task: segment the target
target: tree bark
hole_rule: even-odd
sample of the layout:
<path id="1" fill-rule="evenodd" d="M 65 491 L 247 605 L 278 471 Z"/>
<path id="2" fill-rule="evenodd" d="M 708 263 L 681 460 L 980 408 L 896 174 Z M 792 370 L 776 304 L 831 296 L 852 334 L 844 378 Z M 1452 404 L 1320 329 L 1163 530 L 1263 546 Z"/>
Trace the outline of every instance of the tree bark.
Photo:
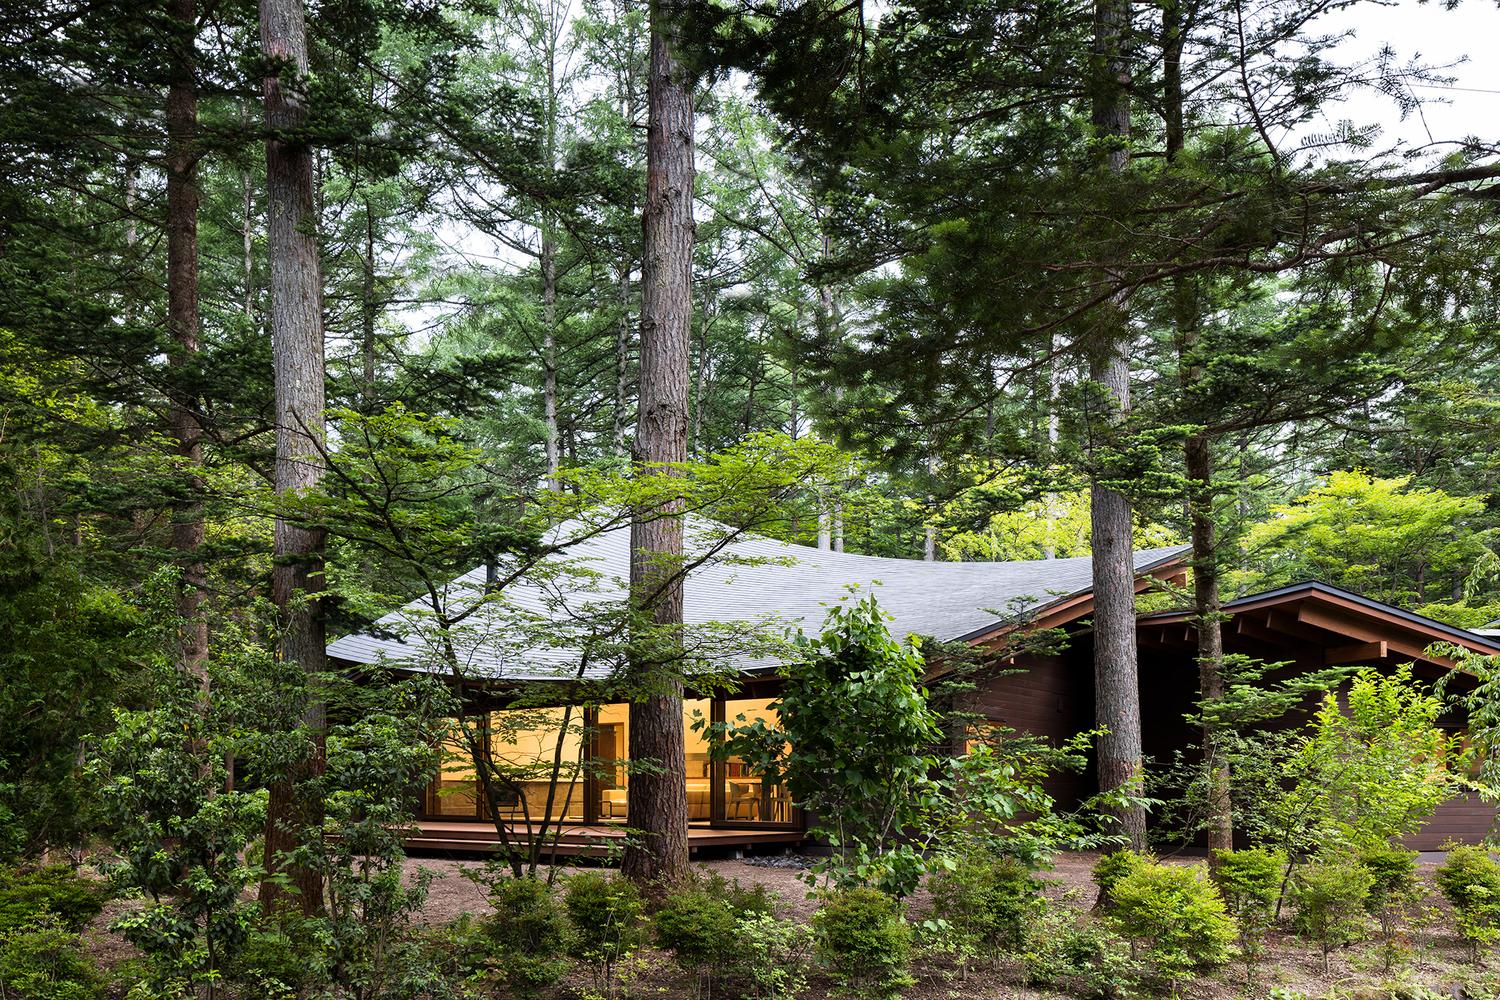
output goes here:
<path id="1" fill-rule="evenodd" d="M 1220 585 L 1215 523 L 1213 517 L 1213 471 L 1212 438 L 1205 430 L 1189 435 L 1184 444 L 1184 464 L 1187 480 L 1187 508 L 1191 538 L 1200 694 L 1200 703 L 1205 705 L 1223 698 L 1225 686 Z M 1182 62 L 1189 14 L 1185 4 L 1172 0 L 1163 9 L 1162 31 L 1165 155 L 1169 168 L 1176 164 L 1185 144 Z M 1207 833 L 1210 865 L 1214 863 L 1218 852 L 1233 849 L 1233 819 L 1230 770 L 1224 755 L 1221 734 L 1205 712 L 1202 731 Z M 1192 278 L 1178 278 L 1171 289 L 1178 354 L 1180 387 L 1185 402 L 1191 402 L 1192 392 L 1205 376 L 1202 366 L 1192 356 L 1199 343 L 1202 307 Z"/>
<path id="2" fill-rule="evenodd" d="M 640 380 L 634 460 L 644 473 L 661 473 L 665 464 L 685 462 L 687 449 L 693 244 L 694 116 L 690 81 L 669 48 L 671 8 L 664 2 L 651 7 L 650 73 L 648 87 L 647 179 L 643 213 L 642 312 L 640 342 Z M 626 846 L 621 870 L 634 880 L 656 887 L 682 879 L 688 868 L 688 817 L 681 679 L 675 655 L 681 644 L 683 528 L 680 502 L 637 512 L 631 527 L 631 588 L 634 611 L 648 624 L 646 644 L 632 643 L 630 668 L 638 693 L 630 706 L 629 759 L 652 766 L 629 777 L 628 825 L 640 832 L 639 840 Z"/>
<path id="3" fill-rule="evenodd" d="M 630 277 L 631 267 L 629 261 L 622 261 L 618 280 L 620 311 L 616 332 L 615 355 L 615 393 L 613 415 L 613 439 L 616 450 L 623 453 L 626 447 L 626 414 L 628 403 L 630 335 Z"/>
<path id="4" fill-rule="evenodd" d="M 303 84 L 308 68 L 305 14 L 302 0 L 260 0 L 260 37 L 266 57 L 280 72 L 264 79 L 267 150 L 268 249 L 275 391 L 275 489 L 283 497 L 319 487 L 323 473 L 325 386 L 321 274 L 315 231 L 314 155 L 298 132 L 305 119 Z M 318 834 L 323 805 L 312 790 L 325 765 L 326 718 L 319 683 L 326 664 L 323 565 L 324 533 L 278 515 L 275 525 L 272 595 L 281 617 L 280 656 L 299 665 L 308 679 L 300 719 L 310 744 L 306 762 L 271 784 L 265 847 L 267 871 L 288 874 L 305 914 L 322 910 L 322 884 L 318 872 L 310 867 L 286 864 L 282 854 Z M 263 906 L 280 905 L 282 890 L 269 879 L 260 886 Z"/>
<path id="5" fill-rule="evenodd" d="M 172 514 L 171 543 L 179 569 L 177 604 L 181 621 L 179 666 L 195 680 L 203 697 L 207 694 L 208 623 L 204 616 L 207 584 L 202 552 L 205 533 L 203 510 L 202 435 L 195 392 L 190 388 L 199 350 L 198 186 L 197 177 L 196 0 L 172 0 L 170 11 L 174 23 L 166 111 L 168 141 L 166 170 L 168 326 L 172 342 L 168 360 L 172 375 L 167 421 L 183 479 L 185 497 Z"/>
<path id="6" fill-rule="evenodd" d="M 557 282 L 555 239 L 551 231 L 550 222 L 544 222 L 540 250 L 540 266 L 543 297 L 543 362 L 544 446 L 546 466 L 546 489 L 555 492 L 561 489 L 560 470 L 560 440 L 558 410 L 557 325 L 556 310 Z"/>
<path id="7" fill-rule="evenodd" d="M 1134 604 L 1134 575 L 1131 504 L 1127 497 L 1098 480 L 1097 476 L 1090 488 L 1094 595 L 1095 712 L 1097 724 L 1106 731 L 1099 739 L 1097 754 L 1099 786 L 1104 791 L 1126 788 L 1139 792 L 1143 763 Z M 1131 11 L 1129 0 L 1095 0 L 1095 73 L 1092 115 L 1097 139 L 1106 145 L 1103 165 L 1108 174 L 1120 176 L 1128 163 L 1131 71 L 1127 48 Z M 1127 300 L 1122 294 L 1099 309 L 1097 339 L 1090 357 L 1090 377 L 1101 389 L 1108 409 L 1103 422 L 1113 427 L 1124 421 L 1130 410 L 1130 337 Z M 1145 808 L 1138 806 L 1115 810 L 1118 826 L 1134 850 L 1146 848 Z"/>

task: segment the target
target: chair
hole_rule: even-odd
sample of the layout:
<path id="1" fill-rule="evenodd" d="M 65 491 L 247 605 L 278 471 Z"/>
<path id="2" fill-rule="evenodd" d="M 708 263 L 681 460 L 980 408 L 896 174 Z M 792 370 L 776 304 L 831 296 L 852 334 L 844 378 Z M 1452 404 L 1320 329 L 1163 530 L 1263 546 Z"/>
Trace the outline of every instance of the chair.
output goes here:
<path id="1" fill-rule="evenodd" d="M 729 795 L 727 812 L 730 818 L 737 818 L 754 819 L 758 818 L 759 791 L 756 785 L 750 783 L 736 782 L 730 781 L 729 786 Z M 741 815 L 743 809 L 748 815 Z"/>
<path id="2" fill-rule="evenodd" d="M 628 792 L 624 789 L 601 789 L 600 794 L 600 812 L 605 819 L 622 818 L 628 814 Z"/>

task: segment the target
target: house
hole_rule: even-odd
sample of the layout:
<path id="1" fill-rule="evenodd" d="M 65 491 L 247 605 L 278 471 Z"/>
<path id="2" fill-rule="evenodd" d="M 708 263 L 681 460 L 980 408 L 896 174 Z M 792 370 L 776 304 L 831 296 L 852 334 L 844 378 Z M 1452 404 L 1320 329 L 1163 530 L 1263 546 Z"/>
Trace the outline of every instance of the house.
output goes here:
<path id="1" fill-rule="evenodd" d="M 568 551 L 569 572 L 505 590 L 505 622 L 481 623 L 458 639 L 453 660 L 430 655 L 422 639 L 426 614 L 418 601 L 329 646 L 330 658 L 345 667 L 384 663 L 404 670 L 457 671 L 491 731 L 497 757 L 591 761 L 557 788 L 547 781 L 519 781 L 503 803 L 484 803 L 472 770 L 456 747 L 424 793 L 416 846 L 472 849 L 494 843 L 489 804 L 517 822 L 546 815 L 560 827 L 560 851 L 595 853 L 619 834 L 628 801 L 628 707 L 606 703 L 585 709 L 582 724 L 558 724 L 563 708 L 510 710 L 516 692 L 544 684 L 557 691 L 608 675 L 610 664 L 584 655 L 571 629 L 624 597 L 629 563 L 628 529 L 583 533 Z M 998 724 L 1059 740 L 1093 727 L 1091 563 L 1088 557 L 989 563 L 928 562 L 836 552 L 721 531 L 721 527 L 690 521 L 689 539 L 716 553 L 690 572 L 685 585 L 685 620 L 690 630 L 716 622 L 746 622 L 745 632 L 797 628 L 817 632 L 828 607 L 860 588 L 873 589 L 897 634 L 914 634 L 998 651 L 1018 629 L 1058 629 L 1068 636 L 1063 648 L 1003 655 L 1005 669 L 982 674 L 967 707 Z M 1416 664 L 1419 675 L 1433 679 L 1452 665 L 1426 649 L 1447 641 L 1481 653 L 1500 653 L 1500 638 L 1458 629 L 1316 582 L 1232 600 L 1225 607 L 1225 649 L 1305 669 L 1333 664 Z M 715 760 L 693 720 L 767 717 L 776 692 L 775 660 L 758 648 L 736 649 L 719 635 L 714 650 L 741 679 L 733 694 L 690 694 L 684 705 L 691 848 L 792 844 L 803 839 L 805 823 L 782 789 L 771 786 L 737 760 Z M 1145 750 L 1150 759 L 1165 760 L 1196 741 L 1185 719 L 1197 690 L 1194 629 L 1188 612 L 1145 614 L 1138 622 Z M 1475 840 L 1487 829 L 1493 810 L 1465 798 L 1445 805 L 1414 846 L 1430 847 L 1450 837 Z M 1178 547 L 1136 552 L 1137 591 L 1185 578 L 1188 550 Z M 1056 777 L 1053 791 L 1064 803 L 1090 794 L 1094 777 L 1088 773 Z M 448 597 L 461 602 L 484 592 L 485 570 L 476 570 L 450 583 Z"/>

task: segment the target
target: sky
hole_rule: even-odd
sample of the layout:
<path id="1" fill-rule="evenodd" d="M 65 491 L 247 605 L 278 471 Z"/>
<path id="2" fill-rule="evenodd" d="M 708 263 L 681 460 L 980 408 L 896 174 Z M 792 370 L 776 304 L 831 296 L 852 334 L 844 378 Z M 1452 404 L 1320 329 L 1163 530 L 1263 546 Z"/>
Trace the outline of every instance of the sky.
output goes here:
<path id="1" fill-rule="evenodd" d="M 1326 21 L 1328 31 L 1353 30 L 1354 36 L 1340 44 L 1338 51 L 1348 58 L 1375 55 L 1386 42 L 1393 47 L 1401 64 L 1415 57 L 1430 65 L 1456 64 L 1446 74 L 1455 78 L 1449 87 L 1419 86 L 1414 90 L 1424 103 L 1420 111 L 1401 121 L 1397 107 L 1387 98 L 1366 93 L 1327 113 L 1331 124 L 1344 117 L 1357 123 L 1379 122 L 1386 127 L 1386 142 L 1399 139 L 1413 145 L 1472 135 L 1500 140 L 1500 61 L 1493 52 L 1500 41 L 1500 5 L 1494 0 L 1466 0 L 1450 11 L 1437 2 L 1419 3 L 1414 0 L 1396 0 L 1388 4 L 1362 3 Z"/>

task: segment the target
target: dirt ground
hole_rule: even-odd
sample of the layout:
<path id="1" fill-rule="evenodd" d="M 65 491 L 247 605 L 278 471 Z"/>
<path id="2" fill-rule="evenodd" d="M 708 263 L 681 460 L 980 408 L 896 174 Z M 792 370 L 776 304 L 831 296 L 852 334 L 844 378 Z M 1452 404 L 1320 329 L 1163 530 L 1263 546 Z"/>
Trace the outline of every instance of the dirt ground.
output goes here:
<path id="1" fill-rule="evenodd" d="M 1313 946 L 1289 934 L 1271 934 L 1256 990 L 1246 989 L 1243 966 L 1233 965 L 1180 987 L 1177 995 L 1190 1000 L 1226 1000 L 1239 997 L 1272 997 L 1276 1000 L 1343 998 L 1354 1000 L 1500 997 L 1500 954 L 1491 959 L 1488 967 L 1472 967 L 1461 943 L 1453 936 L 1451 919 L 1430 881 L 1435 858 L 1423 858 L 1422 876 L 1428 884 L 1430 899 L 1405 931 L 1403 946 L 1408 956 L 1404 971 L 1395 977 L 1383 974 L 1377 945 L 1373 940 L 1333 953 L 1329 974 L 1323 974 L 1321 956 Z M 1031 1000 L 1063 994 L 1022 987 L 1015 968 L 1005 964 L 976 968 L 965 977 L 940 958 L 917 961 L 917 983 L 903 994 L 912 1000 Z M 411 858 L 408 873 L 426 870 L 434 876 L 423 918 L 430 925 L 447 923 L 466 913 L 482 914 L 490 910 L 483 890 L 460 872 L 483 867 L 479 861 L 440 857 Z M 766 885 L 780 901 L 783 916 L 806 921 L 816 907 L 796 869 L 760 866 L 741 860 L 707 860 L 701 866 L 743 884 Z M 647 948 L 623 974 L 628 995 L 683 1000 L 694 996 L 692 984 L 665 954 Z M 1087 909 L 1095 898 L 1090 874 L 1095 858 L 1088 854 L 1063 856 L 1046 878 L 1049 896 L 1061 904 Z M 85 933 L 88 951 L 110 968 L 133 954 L 133 949 L 106 927 L 130 903 L 116 901 Z M 805 996 L 814 1000 L 831 995 L 828 983 L 813 979 Z M 911 916 L 920 920 L 927 902 L 920 894 L 907 902 Z M 567 984 L 558 997 L 574 996 L 589 985 L 583 979 Z M 1413 991 L 1413 985 L 1431 992 Z"/>

